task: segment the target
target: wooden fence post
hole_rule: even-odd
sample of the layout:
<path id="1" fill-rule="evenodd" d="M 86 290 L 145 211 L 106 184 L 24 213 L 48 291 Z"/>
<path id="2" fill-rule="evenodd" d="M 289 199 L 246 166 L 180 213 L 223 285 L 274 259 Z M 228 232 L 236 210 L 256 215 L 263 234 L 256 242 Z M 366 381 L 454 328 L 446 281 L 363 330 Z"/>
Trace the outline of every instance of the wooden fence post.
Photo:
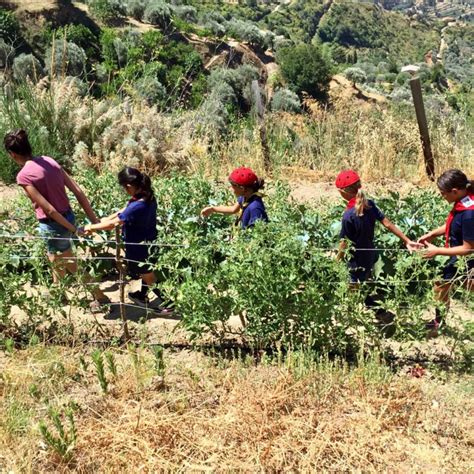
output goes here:
<path id="1" fill-rule="evenodd" d="M 115 229 L 116 253 L 116 265 L 119 272 L 120 303 L 120 314 L 122 322 L 123 332 L 124 337 L 126 342 L 130 341 L 130 336 L 128 328 L 124 300 L 125 302 L 125 275 L 124 264 L 121 255 L 121 239 L 120 228 L 118 225 Z"/>
<path id="2" fill-rule="evenodd" d="M 435 173 L 435 169 L 434 160 L 432 152 L 427 122 L 423 100 L 422 96 L 422 92 L 420 79 L 418 77 L 410 79 L 410 84 L 419 130 L 423 152 L 426 172 L 430 180 L 434 181 Z"/>

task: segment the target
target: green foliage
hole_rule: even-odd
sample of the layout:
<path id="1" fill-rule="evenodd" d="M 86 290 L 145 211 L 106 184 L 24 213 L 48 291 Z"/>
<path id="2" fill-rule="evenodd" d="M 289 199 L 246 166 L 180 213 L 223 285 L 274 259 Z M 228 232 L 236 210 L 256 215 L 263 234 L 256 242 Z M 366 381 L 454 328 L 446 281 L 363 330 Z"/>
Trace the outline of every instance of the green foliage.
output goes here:
<path id="1" fill-rule="evenodd" d="M 163 29 L 166 29 L 170 24 L 172 20 L 172 12 L 170 7 L 167 3 L 160 0 L 151 0 L 147 5 L 144 11 L 143 16 L 143 21 L 158 26 Z"/>
<path id="2" fill-rule="evenodd" d="M 59 412 L 51 408 L 48 414 L 51 421 L 58 435 L 54 435 L 44 420 L 39 423 L 39 429 L 42 436 L 43 440 L 48 447 L 59 456 L 65 460 L 69 460 L 72 456 L 77 439 L 77 433 L 74 420 L 73 412 L 71 408 L 66 409 L 64 415 L 67 420 L 70 428 L 66 430 Z"/>
<path id="3" fill-rule="evenodd" d="M 305 92 L 318 99 L 326 99 L 330 78 L 330 66 L 317 46 L 301 44 L 294 47 L 284 48 L 278 52 L 277 60 L 280 65 L 282 74 L 291 89 L 298 94 Z"/>
<path id="4" fill-rule="evenodd" d="M 154 356 L 154 368 L 156 375 L 160 377 L 164 377 L 165 373 L 164 351 L 163 346 L 159 345 L 152 345 L 151 348 L 152 351 Z"/>
<path id="5" fill-rule="evenodd" d="M 116 379 L 118 375 L 118 372 L 116 363 L 115 358 L 113 353 L 109 351 L 107 351 L 106 353 L 105 351 L 105 356 L 108 368 L 114 379 Z"/>
<path id="6" fill-rule="evenodd" d="M 31 54 L 21 54 L 15 58 L 13 62 L 13 74 L 15 79 L 20 82 L 28 80 L 36 82 L 44 75 L 43 69 L 38 59 Z"/>
<path id="7" fill-rule="evenodd" d="M 103 355 L 100 350 L 96 349 L 91 355 L 94 366 L 96 370 L 96 375 L 98 379 L 102 392 L 105 393 L 107 392 L 108 384 L 107 378 L 105 372 L 105 368 L 104 364 Z"/>
<path id="8" fill-rule="evenodd" d="M 135 87 L 139 96 L 145 100 L 148 105 L 153 105 L 162 103 L 166 99 L 167 95 L 166 89 L 159 81 L 156 77 L 144 76 L 136 82 Z"/>
<path id="9" fill-rule="evenodd" d="M 21 38 L 19 22 L 13 13 L 4 9 L 0 9 L 0 38 L 10 43 L 16 41 L 17 41 Z"/>
<path id="10" fill-rule="evenodd" d="M 99 20 L 106 24 L 111 24 L 119 19 L 125 12 L 121 0 L 88 0 L 89 8 L 92 14 Z"/>
<path id="11" fill-rule="evenodd" d="M 10 67 L 14 59 L 15 53 L 15 52 L 14 48 L 9 44 L 7 43 L 2 39 L 0 39 L 0 66 L 1 68 L 5 68 Z"/>
<path id="12" fill-rule="evenodd" d="M 361 68 L 355 67 L 349 67 L 351 68 L 347 68 L 344 72 L 345 77 L 349 80 L 354 84 L 359 83 L 363 83 L 367 80 L 367 76 L 365 72 Z"/>
<path id="13" fill-rule="evenodd" d="M 301 111 L 301 106 L 299 98 L 297 94 L 292 91 L 282 88 L 284 89 L 278 89 L 274 94 L 271 101 L 271 107 L 272 111 L 281 111 L 292 112 L 296 113 Z"/>
<path id="14" fill-rule="evenodd" d="M 99 39 L 97 35 L 92 32 L 88 27 L 82 24 L 69 24 L 55 29 L 50 26 L 45 27 L 42 33 L 44 40 L 47 44 L 51 44 L 54 38 L 58 42 L 65 39 L 75 44 L 83 49 L 86 54 L 87 58 L 95 60 L 99 59 L 100 53 Z"/>
<path id="15" fill-rule="evenodd" d="M 128 0 L 125 6 L 125 10 L 127 15 L 132 17 L 139 21 L 141 21 L 143 17 L 145 9 L 148 3 L 148 0 Z"/>
<path id="16" fill-rule="evenodd" d="M 2 108 L 4 120 L 0 122 L 0 133 L 3 137 L 9 130 L 21 128 L 28 130 L 30 142 L 34 153 L 38 155 L 43 154 L 55 157 L 66 169 L 70 167 L 75 144 L 74 131 L 74 111 L 68 101 L 56 102 L 54 91 L 49 90 L 40 95 L 36 93 L 35 89 L 26 84 L 22 83 L 4 90 L 0 95 L 0 104 Z M 13 182 L 18 168 L 11 158 L 1 148 L 0 153 L 0 180 L 9 183 Z"/>
<path id="17" fill-rule="evenodd" d="M 55 41 L 46 52 L 46 57 L 45 61 L 46 65 L 46 69 L 51 76 L 61 77 L 72 76 L 76 76 L 80 77 L 86 75 L 86 67 L 87 57 L 83 49 L 72 42 L 67 42 L 64 38 L 64 40 Z"/>

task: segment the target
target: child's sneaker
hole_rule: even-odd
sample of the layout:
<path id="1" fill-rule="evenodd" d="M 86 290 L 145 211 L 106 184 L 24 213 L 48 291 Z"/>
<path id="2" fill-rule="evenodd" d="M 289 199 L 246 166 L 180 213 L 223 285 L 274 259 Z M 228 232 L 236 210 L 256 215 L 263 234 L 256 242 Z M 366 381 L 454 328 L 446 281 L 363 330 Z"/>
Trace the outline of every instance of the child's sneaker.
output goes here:
<path id="1" fill-rule="evenodd" d="M 138 306 L 147 308 L 150 304 L 150 302 L 147 296 L 144 296 L 142 292 L 140 291 L 137 291 L 133 292 L 129 292 L 128 294 L 128 298 L 133 302 L 138 305 Z"/>
<path id="2" fill-rule="evenodd" d="M 428 339 L 437 337 L 439 334 L 439 329 L 442 323 L 442 319 L 435 318 L 425 324 L 425 329 L 427 332 L 426 336 Z"/>

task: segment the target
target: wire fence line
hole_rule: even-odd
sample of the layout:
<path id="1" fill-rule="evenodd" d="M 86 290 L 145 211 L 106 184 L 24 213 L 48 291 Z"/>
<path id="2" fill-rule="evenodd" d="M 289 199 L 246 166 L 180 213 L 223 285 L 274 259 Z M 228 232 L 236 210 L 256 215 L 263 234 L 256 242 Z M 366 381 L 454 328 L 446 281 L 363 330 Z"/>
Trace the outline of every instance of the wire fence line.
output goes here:
<path id="1" fill-rule="evenodd" d="M 106 244 L 117 245 L 117 241 L 105 239 L 98 240 L 83 238 L 52 237 L 27 234 L 0 234 L 0 239 L 9 240 L 40 240 L 44 241 L 51 240 L 71 240 L 83 243 L 88 243 L 96 245 L 104 245 Z M 128 246 L 166 247 L 175 248 L 189 248 L 191 244 L 172 244 L 159 242 L 153 241 L 155 242 L 128 242 L 124 244 Z M 415 253 L 415 251 L 405 248 L 396 248 L 376 247 L 374 248 L 357 248 L 358 251 L 373 251 L 384 252 Z M 311 250 L 320 251 L 337 251 L 339 247 L 311 247 Z M 470 253 L 474 253 L 474 249 L 467 251 Z M 424 249 L 420 249 L 421 253 Z M 269 248 L 265 250 L 272 250 Z"/>

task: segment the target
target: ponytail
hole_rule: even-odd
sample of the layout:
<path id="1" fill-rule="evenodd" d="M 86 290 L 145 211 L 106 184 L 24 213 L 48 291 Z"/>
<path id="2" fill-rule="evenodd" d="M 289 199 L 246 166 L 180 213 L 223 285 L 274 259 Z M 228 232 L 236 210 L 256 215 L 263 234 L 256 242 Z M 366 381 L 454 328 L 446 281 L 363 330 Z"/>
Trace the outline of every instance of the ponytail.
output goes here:
<path id="1" fill-rule="evenodd" d="M 343 191 L 349 195 L 355 195 L 356 200 L 355 204 L 356 216 L 363 216 L 366 209 L 370 208 L 370 205 L 366 196 L 362 188 L 361 182 L 358 181 L 350 185 L 343 188 Z"/>
<path id="2" fill-rule="evenodd" d="M 258 178 L 254 185 L 252 186 L 252 190 L 255 192 L 257 192 L 262 189 L 264 188 L 265 182 L 263 178 Z"/>
<path id="3" fill-rule="evenodd" d="M 4 143 L 5 149 L 9 152 L 13 152 L 21 156 L 26 157 L 31 157 L 32 153 L 32 149 L 28 139 L 28 136 L 26 131 L 22 129 L 20 129 L 7 133 L 4 137 Z"/>
<path id="4" fill-rule="evenodd" d="M 118 181 L 121 186 L 131 185 L 137 188 L 140 192 L 144 194 L 145 201 L 149 202 L 155 199 L 153 190 L 151 180 L 149 176 L 145 174 L 140 172 L 137 168 L 127 167 L 119 172 L 118 177 Z"/>
<path id="5" fill-rule="evenodd" d="M 358 216 L 363 216 L 364 214 L 364 210 L 370 207 L 367 199 L 364 192 L 361 187 L 359 181 L 359 187 L 357 191 L 356 198 L 355 208 L 357 217 Z"/>

